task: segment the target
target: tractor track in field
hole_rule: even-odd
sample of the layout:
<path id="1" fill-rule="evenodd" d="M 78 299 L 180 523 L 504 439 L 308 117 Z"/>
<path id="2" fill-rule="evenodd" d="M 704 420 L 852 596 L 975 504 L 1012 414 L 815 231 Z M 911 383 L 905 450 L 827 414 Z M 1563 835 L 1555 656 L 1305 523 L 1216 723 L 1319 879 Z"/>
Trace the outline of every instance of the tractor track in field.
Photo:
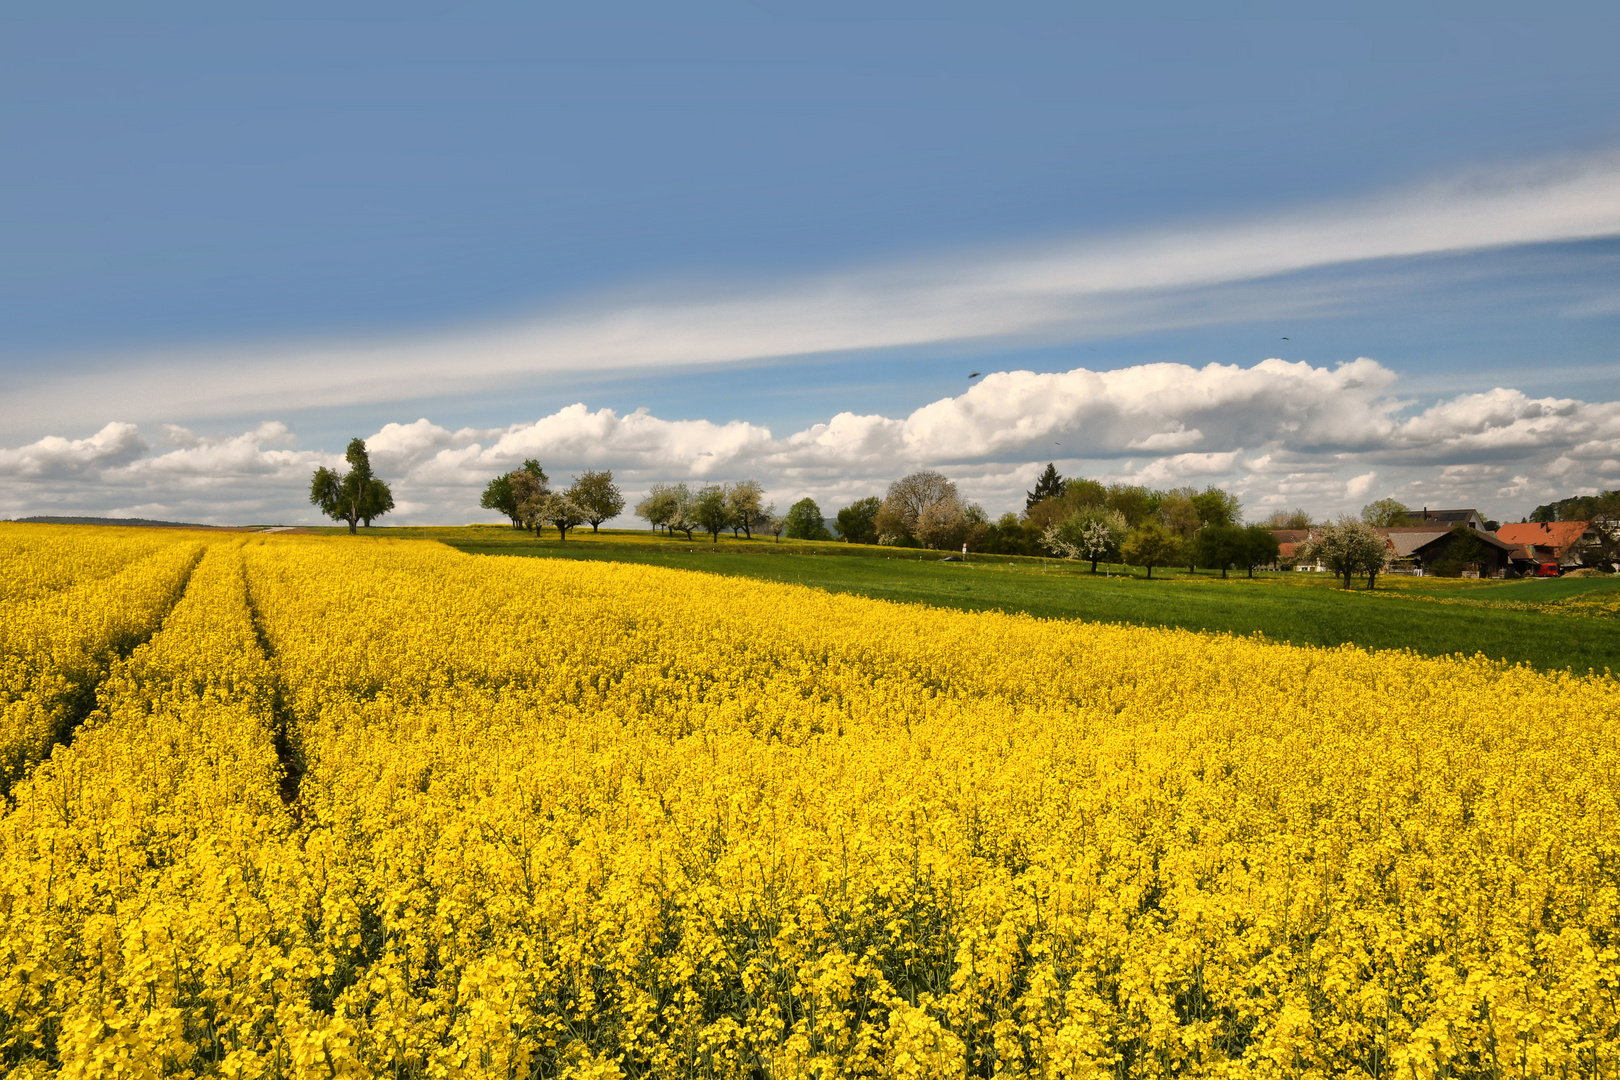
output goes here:
<path id="1" fill-rule="evenodd" d="M 306 768 L 296 717 L 288 704 L 286 689 L 276 651 L 266 629 L 262 611 L 256 600 L 250 583 L 248 567 L 245 558 L 242 567 L 244 593 L 256 639 L 272 674 L 272 733 L 274 748 L 281 766 L 279 797 L 296 822 L 302 823 L 301 785 Z"/>

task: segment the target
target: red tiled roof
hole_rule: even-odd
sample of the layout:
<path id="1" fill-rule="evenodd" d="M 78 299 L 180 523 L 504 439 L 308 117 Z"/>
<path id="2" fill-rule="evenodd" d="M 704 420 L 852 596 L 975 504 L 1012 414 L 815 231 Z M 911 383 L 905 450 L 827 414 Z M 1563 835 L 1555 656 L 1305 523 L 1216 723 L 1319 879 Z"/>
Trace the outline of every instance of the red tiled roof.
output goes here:
<path id="1" fill-rule="evenodd" d="M 1579 542 L 1591 525 L 1586 521 L 1564 521 L 1566 522 L 1506 524 L 1497 530 L 1498 538 L 1508 543 L 1516 545 L 1534 544 L 1539 549 L 1550 548 L 1561 553 Z"/>

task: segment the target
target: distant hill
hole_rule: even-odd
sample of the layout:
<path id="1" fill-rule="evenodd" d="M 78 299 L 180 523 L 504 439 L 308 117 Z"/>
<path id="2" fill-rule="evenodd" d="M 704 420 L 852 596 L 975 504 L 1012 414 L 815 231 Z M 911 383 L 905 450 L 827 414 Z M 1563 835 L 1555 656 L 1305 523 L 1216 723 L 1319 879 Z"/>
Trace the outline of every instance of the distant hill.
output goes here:
<path id="1" fill-rule="evenodd" d="M 33 516 L 16 519 L 17 523 L 31 523 L 85 525 L 111 525 L 133 527 L 179 528 L 219 528 L 219 526 L 136 518 L 77 517 L 70 516 Z"/>

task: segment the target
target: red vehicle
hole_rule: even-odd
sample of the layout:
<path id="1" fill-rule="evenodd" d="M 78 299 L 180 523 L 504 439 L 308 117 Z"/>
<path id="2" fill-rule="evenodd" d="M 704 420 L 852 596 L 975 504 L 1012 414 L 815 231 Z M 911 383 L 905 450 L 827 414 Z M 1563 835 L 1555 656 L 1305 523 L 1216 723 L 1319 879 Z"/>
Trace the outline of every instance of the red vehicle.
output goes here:
<path id="1" fill-rule="evenodd" d="M 1560 574 L 1560 565 L 1556 562 L 1545 562 L 1539 564 L 1536 569 L 1535 577 L 1558 577 Z"/>

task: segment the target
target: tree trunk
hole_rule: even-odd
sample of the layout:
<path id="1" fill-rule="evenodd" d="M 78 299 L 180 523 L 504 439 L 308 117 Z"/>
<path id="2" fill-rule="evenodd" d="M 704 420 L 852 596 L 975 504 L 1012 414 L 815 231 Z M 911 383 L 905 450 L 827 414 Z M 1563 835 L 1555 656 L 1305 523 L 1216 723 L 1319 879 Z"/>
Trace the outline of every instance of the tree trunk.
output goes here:
<path id="1" fill-rule="evenodd" d="M 1093 558 L 1091 565 L 1091 573 L 1094 574 L 1097 572 L 1097 568 L 1099 560 Z"/>
<path id="2" fill-rule="evenodd" d="M 1151 580 L 1153 566 L 1151 563 L 1147 565 L 1147 579 Z"/>

